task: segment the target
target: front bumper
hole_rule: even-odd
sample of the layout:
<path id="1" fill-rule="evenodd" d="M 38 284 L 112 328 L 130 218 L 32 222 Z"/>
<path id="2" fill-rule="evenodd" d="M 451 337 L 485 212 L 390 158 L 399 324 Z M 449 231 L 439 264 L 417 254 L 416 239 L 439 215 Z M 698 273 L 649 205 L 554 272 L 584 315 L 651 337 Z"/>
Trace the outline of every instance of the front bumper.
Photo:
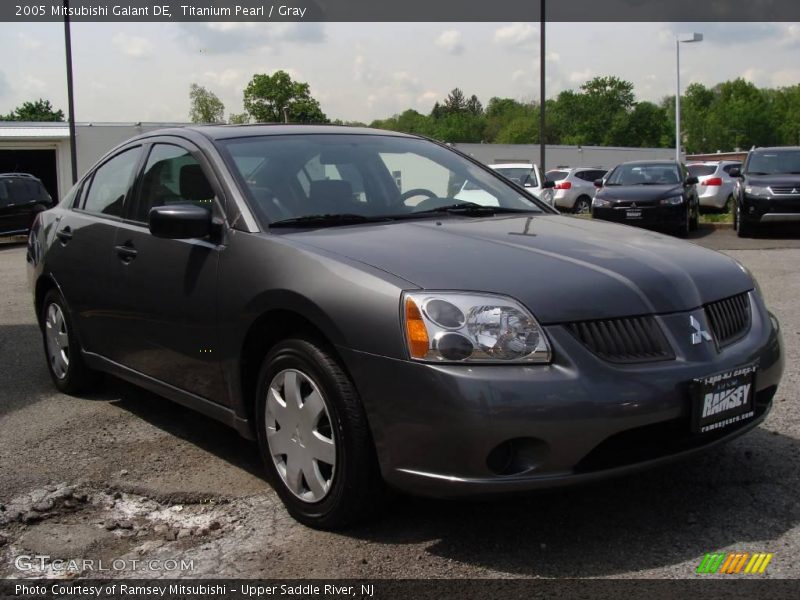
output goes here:
<path id="1" fill-rule="evenodd" d="M 675 360 L 634 365 L 614 365 L 596 357 L 561 325 L 546 326 L 554 353 L 554 363 L 544 366 L 438 365 L 410 362 L 341 349 L 366 408 L 384 478 L 391 486 L 416 494 L 442 497 L 513 492 L 579 483 L 630 472 L 707 449 L 744 433 L 765 419 L 783 370 L 780 333 L 756 294 L 752 294 L 752 322 L 749 334 L 719 353 L 713 343 L 692 346 L 687 325 L 689 315 L 703 316 L 702 309 L 657 317 L 676 352 Z M 757 362 L 755 418 L 711 434 L 690 433 L 691 403 L 688 386 L 692 379 Z M 503 475 L 491 466 L 497 450 L 512 440 L 519 441 L 528 461 L 522 471 Z"/>
<path id="2" fill-rule="evenodd" d="M 800 222 L 800 197 L 762 197 L 745 194 L 742 199 L 742 205 L 740 214 L 741 220 L 750 223 Z"/>
<path id="3" fill-rule="evenodd" d="M 680 205 L 639 205 L 635 207 L 630 206 L 592 207 L 592 214 L 593 218 L 619 223 L 635 226 L 660 227 L 670 228 L 682 226 L 685 222 L 686 208 L 684 203 Z M 632 210 L 640 210 L 640 217 L 630 219 L 629 215 Z"/>

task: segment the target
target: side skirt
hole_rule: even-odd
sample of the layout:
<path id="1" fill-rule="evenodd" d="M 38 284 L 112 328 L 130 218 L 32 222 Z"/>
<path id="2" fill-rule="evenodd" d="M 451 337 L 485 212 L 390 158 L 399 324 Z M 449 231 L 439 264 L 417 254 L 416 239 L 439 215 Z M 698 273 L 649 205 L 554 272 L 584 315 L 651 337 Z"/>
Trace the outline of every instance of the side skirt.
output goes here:
<path id="1" fill-rule="evenodd" d="M 131 383 L 205 415 L 233 428 L 243 437 L 250 440 L 256 440 L 250 421 L 237 415 L 233 410 L 134 370 L 94 353 L 84 351 L 83 355 L 88 367 L 111 374 Z"/>

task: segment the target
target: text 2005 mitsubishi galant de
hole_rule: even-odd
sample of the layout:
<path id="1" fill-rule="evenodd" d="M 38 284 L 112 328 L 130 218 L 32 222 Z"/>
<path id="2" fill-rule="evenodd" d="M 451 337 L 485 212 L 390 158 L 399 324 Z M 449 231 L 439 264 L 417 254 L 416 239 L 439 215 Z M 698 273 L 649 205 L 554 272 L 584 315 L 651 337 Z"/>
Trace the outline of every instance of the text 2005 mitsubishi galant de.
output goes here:
<path id="1" fill-rule="evenodd" d="M 402 134 L 335 126 L 261 126 L 164 129 L 129 140 L 103 157 L 56 207 L 39 215 L 28 241 L 29 274 L 50 372 L 57 388 L 71 394 L 87 388 L 99 371 L 111 373 L 227 423 L 258 443 L 273 484 L 291 514 L 308 525 L 327 528 L 347 525 L 375 506 L 384 484 L 419 495 L 450 496 L 520 491 L 610 477 L 702 450 L 746 432 L 766 417 L 783 369 L 780 332 L 749 272 L 727 256 L 651 232 L 562 216 L 492 170 L 441 144 Z M 466 181 L 482 192 L 479 204 L 454 198 Z"/>

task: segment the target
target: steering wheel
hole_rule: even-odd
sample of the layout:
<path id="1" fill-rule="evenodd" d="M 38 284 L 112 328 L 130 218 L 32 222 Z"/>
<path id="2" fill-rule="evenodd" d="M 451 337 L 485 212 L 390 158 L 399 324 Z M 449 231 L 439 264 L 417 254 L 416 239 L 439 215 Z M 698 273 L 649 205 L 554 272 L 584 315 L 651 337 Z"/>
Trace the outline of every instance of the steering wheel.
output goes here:
<path id="1" fill-rule="evenodd" d="M 419 196 L 424 196 L 428 199 L 436 198 L 439 196 L 429 189 L 421 188 L 416 188 L 408 190 L 400 195 L 400 203 L 405 204 L 406 201 L 414 197 Z"/>

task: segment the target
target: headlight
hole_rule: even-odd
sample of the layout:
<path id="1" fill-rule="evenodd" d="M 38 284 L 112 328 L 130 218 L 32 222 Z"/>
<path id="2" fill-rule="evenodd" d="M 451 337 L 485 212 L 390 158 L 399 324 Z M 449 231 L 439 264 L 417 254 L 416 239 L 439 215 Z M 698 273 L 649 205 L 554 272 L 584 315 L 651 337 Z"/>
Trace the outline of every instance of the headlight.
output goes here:
<path id="1" fill-rule="evenodd" d="M 682 196 L 672 196 L 674 197 L 665 198 L 660 200 L 658 204 L 665 205 L 678 205 L 682 204 L 684 200 Z"/>
<path id="2" fill-rule="evenodd" d="M 607 207 L 611 205 L 610 201 L 598 198 L 594 198 L 591 204 L 595 207 Z"/>
<path id="3" fill-rule="evenodd" d="M 755 186 L 749 185 L 745 187 L 745 193 L 756 196 L 769 196 L 771 192 L 768 187 L 762 186 Z"/>
<path id="4" fill-rule="evenodd" d="M 488 294 L 476 294 L 457 292 L 409 292 L 404 295 L 402 304 L 404 327 L 408 349 L 412 359 L 430 362 L 486 362 L 519 363 L 548 363 L 551 359 L 551 350 L 544 331 L 527 309 L 511 298 Z"/>

